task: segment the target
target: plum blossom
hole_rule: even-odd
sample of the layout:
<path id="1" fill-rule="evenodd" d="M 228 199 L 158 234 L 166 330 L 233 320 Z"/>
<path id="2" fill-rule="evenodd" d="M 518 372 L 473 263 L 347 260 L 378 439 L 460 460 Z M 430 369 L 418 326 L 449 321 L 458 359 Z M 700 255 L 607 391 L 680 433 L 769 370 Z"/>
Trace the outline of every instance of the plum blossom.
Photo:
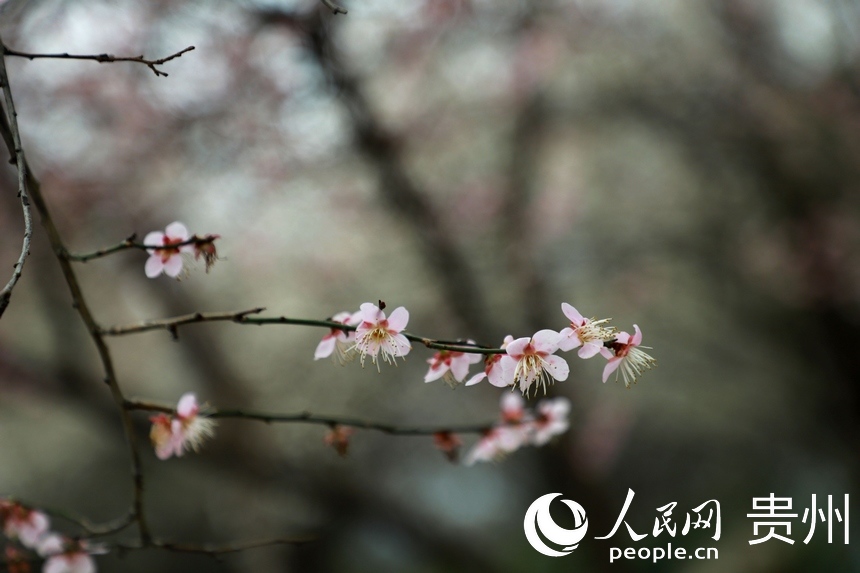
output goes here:
<path id="1" fill-rule="evenodd" d="M 70 539 L 55 533 L 51 533 L 42 538 L 39 544 L 38 553 L 42 556 L 47 558 L 42 570 L 43 573 L 95 573 L 96 567 L 92 554 L 107 553 L 103 547 L 89 545 L 87 541 Z"/>
<path id="2" fill-rule="evenodd" d="M 186 393 L 179 400 L 175 414 L 171 416 L 163 413 L 157 415 L 150 418 L 153 425 L 151 429 L 150 436 L 158 458 L 164 461 L 174 455 L 178 457 L 182 456 L 187 448 L 196 452 L 205 440 L 214 435 L 215 421 L 200 414 L 200 408 L 193 393 Z"/>
<path id="3" fill-rule="evenodd" d="M 506 385 L 519 384 L 519 388 L 525 395 L 533 384 L 542 386 L 545 393 L 547 384 L 552 384 L 554 380 L 563 381 L 567 379 L 569 372 L 569 367 L 566 361 L 562 358 L 553 354 L 558 348 L 560 334 L 554 330 L 545 329 L 537 332 L 531 338 L 527 337 L 517 339 L 509 343 L 506 348 L 507 356 L 503 356 Z"/>
<path id="4" fill-rule="evenodd" d="M 352 348 L 358 351 L 360 357 L 360 361 L 363 367 L 366 356 L 370 355 L 372 361 L 379 368 L 378 354 L 382 353 L 381 359 L 394 365 L 396 357 L 405 357 L 411 349 L 409 341 L 402 333 L 408 323 L 409 313 L 404 307 L 399 307 L 392 312 L 388 319 L 380 307 L 369 302 L 361 305 L 360 315 L 361 321 L 357 326 L 355 336 L 355 344 Z"/>
<path id="5" fill-rule="evenodd" d="M 465 465 L 472 465 L 479 461 L 499 461 L 511 453 L 528 443 L 529 433 L 529 427 L 525 424 L 510 426 L 496 426 L 487 430 L 473 448 L 466 456 L 464 460 Z"/>
<path id="6" fill-rule="evenodd" d="M 585 318 L 572 306 L 567 303 L 562 303 L 561 307 L 564 314 L 571 322 L 570 326 L 560 331 L 561 339 L 558 344 L 559 350 L 568 351 L 579 347 L 578 356 L 584 359 L 590 358 L 599 353 L 605 341 L 611 340 L 614 336 L 614 329 L 605 325 L 611 319 L 602 319 L 598 320 Z"/>
<path id="7" fill-rule="evenodd" d="M 16 502 L 7 500 L 0 500 L 0 521 L 2 521 L 4 535 L 11 539 L 18 539 L 23 546 L 30 548 L 36 548 L 40 540 L 48 531 L 50 523 L 49 518 L 42 512 L 28 508 Z"/>
<path id="8" fill-rule="evenodd" d="M 179 222 L 174 222 L 167 226 L 164 233 L 157 231 L 148 233 L 144 239 L 143 243 L 146 247 L 150 256 L 147 260 L 145 266 L 145 273 L 148 278 L 155 278 L 163 273 L 171 278 L 175 278 L 181 273 L 183 266 L 182 253 L 195 253 L 194 245 L 189 244 L 173 246 L 189 240 L 189 233 L 185 225 Z"/>
<path id="9" fill-rule="evenodd" d="M 477 374 L 468 380 L 464 386 L 471 386 L 476 384 L 485 379 L 486 379 L 493 385 L 499 387 L 504 387 L 510 385 L 509 378 L 504 372 L 504 368 L 507 363 L 502 361 L 503 354 L 489 354 L 485 356 L 484 361 L 485 366 L 484 371 Z M 508 334 L 505 338 L 500 348 L 505 349 L 509 343 L 513 342 L 513 337 Z"/>
<path id="10" fill-rule="evenodd" d="M 464 460 L 465 465 L 472 465 L 479 461 L 498 461 L 523 446 L 528 444 L 531 430 L 524 407 L 524 401 L 520 395 L 507 393 L 500 399 L 500 423 L 484 432 L 479 440 L 469 452 Z"/>
<path id="11" fill-rule="evenodd" d="M 544 400 L 539 403 L 537 407 L 537 411 L 538 415 L 532 423 L 532 431 L 531 441 L 534 445 L 538 446 L 546 444 L 552 437 L 564 433 L 569 428 L 568 416 L 571 404 L 567 398 L 559 397 L 554 399 Z"/>
<path id="12" fill-rule="evenodd" d="M 450 350 L 440 350 L 426 361 L 431 365 L 424 379 L 425 382 L 431 382 L 442 378 L 449 386 L 453 387 L 464 380 L 468 374 L 470 365 L 481 361 L 481 354 L 454 351 Z M 474 341 L 468 339 L 467 344 L 475 345 Z"/>
<path id="13" fill-rule="evenodd" d="M 447 431 L 441 431 L 433 434 L 434 445 L 445 454 L 446 458 L 453 463 L 456 462 L 459 454 L 459 450 L 462 445 L 461 439 L 454 433 Z"/>
<path id="14" fill-rule="evenodd" d="M 332 356 L 342 364 L 344 364 L 353 358 L 354 354 L 352 352 L 355 340 L 355 332 L 336 328 L 332 328 L 329 333 L 324 336 L 316 348 L 314 356 L 315 360 Z M 340 312 L 331 317 L 330 321 L 339 323 L 348 326 L 354 326 L 361 322 L 361 313 Z"/>
<path id="15" fill-rule="evenodd" d="M 326 444 L 334 448 L 338 455 L 342 457 L 346 456 L 348 452 L 349 442 L 350 437 L 354 432 L 354 428 L 348 426 L 338 425 L 334 425 L 325 436 L 324 440 Z"/>
<path id="16" fill-rule="evenodd" d="M 648 354 L 640 349 L 642 338 L 642 333 L 638 326 L 634 324 L 634 335 L 624 332 L 618 333 L 614 341 L 607 343 L 606 347 L 601 349 L 601 353 L 608 361 L 603 373 L 604 384 L 612 373 L 616 371 L 616 383 L 620 372 L 628 389 L 644 371 L 656 365 L 656 360 Z"/>

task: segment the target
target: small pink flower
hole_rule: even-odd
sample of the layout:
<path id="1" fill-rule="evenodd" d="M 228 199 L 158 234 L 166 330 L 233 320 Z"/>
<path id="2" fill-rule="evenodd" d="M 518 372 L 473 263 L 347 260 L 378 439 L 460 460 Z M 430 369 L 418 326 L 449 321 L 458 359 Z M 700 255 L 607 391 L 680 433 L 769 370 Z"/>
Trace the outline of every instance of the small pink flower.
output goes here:
<path id="1" fill-rule="evenodd" d="M 560 337 L 559 333 L 548 329 L 536 332 L 531 338 L 526 337 L 517 339 L 508 344 L 506 350 L 508 354 L 501 359 L 508 364 L 503 366 L 506 377 L 506 385 L 518 384 L 521 391 L 525 394 L 533 384 L 542 386 L 545 393 L 547 384 L 552 384 L 554 380 L 563 381 L 567 379 L 569 372 L 569 367 L 566 361 L 562 358 L 553 354 L 557 350 Z"/>
<path id="2" fill-rule="evenodd" d="M 611 374 L 619 369 L 627 389 L 646 370 L 656 365 L 656 360 L 639 348 L 642 340 L 642 333 L 638 326 L 634 325 L 634 334 L 631 338 L 628 332 L 619 332 L 613 342 L 608 342 L 607 347 L 601 348 L 601 353 L 608 361 L 603 373 L 603 382 L 605 383 Z M 616 383 L 619 377 L 616 371 Z"/>
<path id="3" fill-rule="evenodd" d="M 433 434 L 434 443 L 437 448 L 444 453 L 447 459 L 454 464 L 457 460 L 462 442 L 460 438 L 454 433 L 446 431 L 443 431 Z"/>
<path id="4" fill-rule="evenodd" d="M 194 245 L 189 244 L 178 246 L 172 246 L 189 240 L 189 234 L 187 229 L 181 222 L 174 222 L 167 226 L 164 233 L 157 231 L 147 234 L 143 242 L 147 249 L 150 256 L 145 265 L 145 273 L 147 277 L 154 278 L 163 273 L 172 278 L 176 278 L 182 270 L 183 264 L 182 253 L 195 253 Z"/>
<path id="5" fill-rule="evenodd" d="M 512 393 L 505 393 L 501 399 L 501 421 L 506 424 L 516 424 L 523 423 L 526 419 L 525 401 L 522 396 Z"/>
<path id="6" fill-rule="evenodd" d="M 324 336 L 316 348 L 314 356 L 316 361 L 333 355 L 342 365 L 352 359 L 353 355 L 351 351 L 355 340 L 355 332 L 333 328 Z M 329 321 L 339 323 L 348 326 L 354 326 L 361 322 L 361 313 L 340 312 L 332 317 Z"/>
<path id="7" fill-rule="evenodd" d="M 409 313 L 404 307 L 399 307 L 392 312 L 390 318 L 386 318 L 385 313 L 377 306 L 369 302 L 360 305 L 361 321 L 356 328 L 354 349 L 358 351 L 362 367 L 366 356 L 370 355 L 372 361 L 379 368 L 378 354 L 382 353 L 382 360 L 394 364 L 396 358 L 406 356 L 412 348 L 408 340 L 402 333 L 408 323 Z"/>
<path id="8" fill-rule="evenodd" d="M 573 307 L 567 303 L 562 303 L 561 307 L 565 315 L 571 322 L 570 327 L 563 329 L 560 333 L 559 350 L 568 351 L 579 347 L 578 356 L 585 359 L 592 357 L 600 352 L 604 342 L 612 339 L 614 335 L 614 330 L 605 326 L 609 319 L 594 320 L 585 318 Z"/>
<path id="9" fill-rule="evenodd" d="M 162 413 L 150 418 L 153 425 L 151 429 L 150 436 L 158 458 L 164 461 L 174 455 L 178 457 L 182 456 L 187 448 L 196 452 L 205 440 L 214 435 L 215 421 L 200 414 L 200 408 L 193 393 L 186 393 L 181 397 L 177 406 L 176 413 L 172 416 Z"/>
<path id="10" fill-rule="evenodd" d="M 348 426 L 338 425 L 334 425 L 326 435 L 324 439 L 325 443 L 335 449 L 339 456 L 343 457 L 347 456 L 350 436 L 354 433 L 354 429 Z"/>
<path id="11" fill-rule="evenodd" d="M 470 386 L 478 383 L 486 378 L 492 385 L 499 387 L 504 387 L 510 385 L 509 379 L 510 377 L 505 374 L 504 369 L 506 362 L 502 361 L 502 357 L 506 354 L 489 354 L 484 358 L 485 366 L 484 371 L 475 375 L 466 382 L 464 386 Z M 509 343 L 513 342 L 514 338 L 508 334 L 505 338 L 500 348 L 505 349 Z"/>
<path id="12" fill-rule="evenodd" d="M 47 558 L 42 570 L 43 573 L 95 573 L 96 566 L 91 554 L 107 553 L 104 548 L 90 545 L 84 540 L 75 540 L 52 533 L 42 538 L 38 548 L 38 553 L 42 556 Z"/>
<path id="13" fill-rule="evenodd" d="M 538 414 L 537 418 L 532 422 L 532 428 L 533 432 L 531 438 L 532 443 L 537 446 L 543 445 L 549 441 L 552 437 L 564 433 L 569 428 L 568 416 L 570 409 L 570 401 L 566 398 L 561 397 L 553 399 L 541 401 L 537 406 Z"/>
<path id="14" fill-rule="evenodd" d="M 42 512 L 28 508 L 16 502 L 0 500 L 0 521 L 2 521 L 4 535 L 11 539 L 17 538 L 23 546 L 30 548 L 35 548 L 42 537 L 47 533 L 50 523 L 49 518 Z"/>
<path id="15" fill-rule="evenodd" d="M 453 387 L 457 384 L 462 382 L 468 374 L 470 365 L 481 361 L 481 355 L 474 353 L 469 353 L 454 351 L 442 350 L 435 353 L 433 357 L 427 360 L 430 365 L 428 372 L 425 376 L 424 381 L 431 382 L 443 378 L 448 385 Z M 468 344 L 474 344 L 474 341 L 468 340 Z"/>
<path id="16" fill-rule="evenodd" d="M 465 465 L 472 465 L 479 461 L 499 461 L 511 453 L 528 443 L 530 429 L 527 424 L 510 426 L 496 426 L 485 432 L 464 460 Z"/>

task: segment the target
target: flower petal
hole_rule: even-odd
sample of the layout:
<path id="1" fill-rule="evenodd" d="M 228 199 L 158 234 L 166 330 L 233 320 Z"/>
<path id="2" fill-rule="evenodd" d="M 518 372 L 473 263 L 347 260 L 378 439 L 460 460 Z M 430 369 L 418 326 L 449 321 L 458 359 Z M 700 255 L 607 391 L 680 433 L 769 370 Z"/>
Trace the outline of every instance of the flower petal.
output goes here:
<path id="1" fill-rule="evenodd" d="M 522 337 L 524 338 L 519 338 L 508 343 L 505 348 L 508 355 L 513 357 L 518 358 L 522 356 L 531 339 L 527 337 Z"/>
<path id="2" fill-rule="evenodd" d="M 578 312 L 576 308 L 567 303 L 562 303 L 561 306 L 563 312 L 568 319 L 573 323 L 578 326 L 583 323 L 583 316 Z"/>
<path id="3" fill-rule="evenodd" d="M 314 355 L 314 359 L 317 360 L 331 356 L 336 346 L 337 339 L 334 335 L 330 334 L 322 338 L 316 349 Z"/>
<path id="4" fill-rule="evenodd" d="M 604 383 L 608 380 L 609 376 L 616 370 L 621 363 L 622 358 L 615 357 L 610 359 L 604 369 L 602 381 L 603 380 Z"/>
<path id="5" fill-rule="evenodd" d="M 462 382 L 468 374 L 470 362 L 469 360 L 470 356 L 467 355 L 452 358 L 450 369 L 454 377 L 458 382 Z"/>
<path id="6" fill-rule="evenodd" d="M 532 336 L 532 344 L 536 351 L 542 353 L 550 353 L 554 352 L 558 349 L 560 338 L 559 332 L 549 329 L 545 329 L 539 331 Z"/>
<path id="7" fill-rule="evenodd" d="M 181 417 L 187 418 L 195 415 L 199 412 L 199 407 L 194 393 L 186 393 L 181 396 L 177 406 L 177 414 Z"/>
<path id="8" fill-rule="evenodd" d="M 583 359 L 587 359 L 593 357 L 601 351 L 602 346 L 594 342 L 589 342 L 581 347 L 578 352 L 578 356 Z"/>
<path id="9" fill-rule="evenodd" d="M 180 222 L 174 222 L 167 226 L 165 230 L 165 233 L 172 242 L 181 242 L 189 239 L 189 233 L 185 225 Z"/>
<path id="10" fill-rule="evenodd" d="M 411 349 L 411 345 L 409 341 L 406 337 L 401 334 L 397 334 L 393 336 L 392 345 L 396 351 L 395 355 L 401 357 L 405 356 L 409 353 Z"/>
<path id="11" fill-rule="evenodd" d="M 380 321 L 385 319 L 385 315 L 375 304 L 367 302 L 369 303 L 363 303 L 360 307 L 361 317 L 364 322 L 367 322 L 375 325 Z"/>
<path id="12" fill-rule="evenodd" d="M 543 366 L 550 374 L 554 378 L 559 381 L 563 381 L 567 379 L 569 374 L 569 366 L 565 359 L 556 355 L 545 356 L 543 360 Z"/>
<path id="13" fill-rule="evenodd" d="M 147 234 L 143 240 L 143 244 L 147 246 L 154 246 L 159 247 L 163 246 L 164 242 L 164 233 L 159 231 L 155 231 Z M 148 248 L 148 252 L 152 255 L 153 250 Z"/>
<path id="14" fill-rule="evenodd" d="M 581 346 L 582 342 L 574 329 L 568 327 L 559 332 L 560 339 L 557 348 L 563 351 L 568 351 Z"/>
<path id="15" fill-rule="evenodd" d="M 517 360 L 511 356 L 503 355 L 499 361 L 491 367 L 487 373 L 490 384 L 497 387 L 506 387 L 512 385 L 516 366 Z"/>
<path id="16" fill-rule="evenodd" d="M 472 377 L 467 381 L 465 382 L 464 386 L 471 386 L 477 384 L 487 377 L 486 372 L 480 372 Z"/>
<path id="17" fill-rule="evenodd" d="M 431 366 L 428 371 L 424 378 L 425 383 L 431 382 L 437 380 L 443 376 L 448 371 L 448 367 L 443 363 L 438 363 L 438 367 Z"/>
<path id="18" fill-rule="evenodd" d="M 632 346 L 639 346 L 642 341 L 642 333 L 638 325 L 634 325 L 634 329 L 635 333 L 632 338 Z"/>
<path id="19" fill-rule="evenodd" d="M 158 254 L 152 254 L 147 260 L 145 264 L 145 273 L 148 278 L 155 278 L 159 276 L 162 272 L 164 268 L 164 265 L 160 255 Z"/>
<path id="20" fill-rule="evenodd" d="M 164 273 L 168 276 L 172 278 L 177 277 L 181 273 L 183 265 L 183 260 L 181 256 L 182 255 L 174 254 L 164 264 Z"/>
<path id="21" fill-rule="evenodd" d="M 395 309 L 388 318 L 388 326 L 390 331 L 400 332 L 405 329 L 409 319 L 409 311 L 402 306 Z"/>

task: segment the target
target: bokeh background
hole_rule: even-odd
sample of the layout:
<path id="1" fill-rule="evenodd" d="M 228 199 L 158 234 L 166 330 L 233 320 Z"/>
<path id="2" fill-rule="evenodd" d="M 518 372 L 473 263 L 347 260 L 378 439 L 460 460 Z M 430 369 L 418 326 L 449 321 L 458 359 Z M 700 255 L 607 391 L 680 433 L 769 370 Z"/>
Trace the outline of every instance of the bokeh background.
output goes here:
<path id="1" fill-rule="evenodd" d="M 549 446 L 519 451 L 501 463 L 467 467 L 447 463 L 429 439 L 357 432 L 345 460 L 323 444 L 324 427 L 226 421 L 200 454 L 159 462 L 147 444 L 147 416 L 137 415 L 147 488 L 146 507 L 157 536 L 176 540 L 225 542 L 285 535 L 317 534 L 314 544 L 251 550 L 219 560 L 154 550 L 99 557 L 99 571 L 606 571 L 860 571 L 858 545 L 842 545 L 842 523 L 828 545 L 824 523 L 806 546 L 807 525 L 794 518 L 793 546 L 775 540 L 753 547 L 752 497 L 791 496 L 798 514 L 817 496 L 857 494 L 860 396 L 860 68 L 860 7 L 852 0 L 343 0 L 350 14 L 336 17 L 315 1 L 189 0 L 31 0 L 20 15 L 2 20 L 4 43 L 21 51 L 166 55 L 193 44 L 197 49 L 164 66 L 166 79 L 137 64 L 9 60 L 26 151 L 68 246 L 81 253 L 182 220 L 193 233 L 218 233 L 221 259 L 208 276 L 200 265 L 181 281 L 145 279 L 145 253 L 130 251 L 78 266 L 86 296 L 103 325 L 195 312 L 267 307 L 269 314 L 321 319 L 376 299 L 411 310 L 410 332 L 438 338 L 470 337 L 486 344 L 567 325 L 559 304 L 564 301 L 627 330 L 638 323 L 660 364 L 631 389 L 600 381 L 602 358 L 582 362 L 570 353 L 571 377 L 549 391 L 572 400 L 571 431 Z M 127 447 L 93 348 L 39 226 L 24 276 L 0 325 L 0 492 L 101 521 L 122 515 L 131 501 Z M 351 416 L 403 424 L 454 424 L 494 420 L 501 391 L 486 384 L 468 388 L 422 383 L 429 351 L 417 347 L 398 368 L 341 367 L 312 359 L 320 329 L 224 324 L 183 327 L 178 343 L 163 331 L 109 340 L 125 394 L 172 404 L 187 390 L 216 406 Z M 572 556 L 554 560 L 537 554 L 523 538 L 522 516 L 535 497 L 559 491 L 588 510 L 590 536 Z M 611 541 L 599 541 L 616 519 L 629 487 L 637 493 L 627 519 L 635 531 L 650 533 L 659 506 L 677 501 L 676 518 L 709 498 L 722 502 L 722 540 L 713 543 L 706 532 L 632 542 L 622 529 Z M 18 255 L 22 225 L 11 166 L 0 177 L 0 267 L 9 268 Z M 610 563 L 608 546 L 666 546 L 718 547 L 720 560 Z"/>

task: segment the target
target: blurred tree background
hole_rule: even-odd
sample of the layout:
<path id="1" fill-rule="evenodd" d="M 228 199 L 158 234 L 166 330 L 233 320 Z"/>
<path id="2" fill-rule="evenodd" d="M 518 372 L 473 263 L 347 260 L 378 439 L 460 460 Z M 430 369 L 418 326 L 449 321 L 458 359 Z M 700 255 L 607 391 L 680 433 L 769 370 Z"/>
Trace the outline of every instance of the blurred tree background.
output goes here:
<path id="1" fill-rule="evenodd" d="M 440 338 L 470 337 L 485 344 L 567 325 L 559 304 L 568 301 L 588 316 L 611 317 L 621 330 L 639 324 L 660 365 L 631 389 L 600 381 L 603 360 L 579 361 L 570 353 L 571 377 L 550 390 L 573 401 L 570 432 L 549 446 L 518 451 L 502 463 L 465 467 L 447 463 L 428 439 L 357 432 L 345 460 L 324 445 L 322 427 L 225 421 L 201 453 L 160 463 L 147 445 L 148 419 L 138 414 L 150 519 L 157 535 L 192 541 L 227 541 L 306 533 L 319 535 L 313 544 L 252 550 L 218 560 L 154 550 L 98 558 L 100 571 L 570 571 L 860 571 L 857 544 L 826 543 L 826 524 L 804 545 L 808 525 L 794 519 L 793 546 L 774 540 L 753 547 L 752 497 L 791 496 L 800 515 L 812 496 L 856 494 L 860 427 L 860 5 L 850 0 L 408 0 L 343 0 L 350 14 L 335 16 L 314 0 L 32 0 L 18 18 L 2 21 L 3 40 L 12 48 L 33 52 L 111 53 L 159 58 L 193 44 L 197 49 L 165 65 L 166 79 L 137 64 L 8 59 L 24 145 L 66 241 L 74 251 L 88 251 L 183 220 L 192 233 L 218 233 L 221 260 L 207 276 L 200 267 L 182 281 L 145 279 L 143 253 L 131 251 L 77 266 L 100 323 L 120 324 L 193 312 L 266 307 L 271 314 L 320 319 L 377 299 L 411 310 L 410 332 Z M 122 430 L 91 342 L 75 311 L 41 227 L 37 227 L 32 254 L 0 329 L 0 492 L 107 521 L 128 509 L 131 481 Z M 311 360 L 320 329 L 216 324 L 186 326 L 176 342 L 163 330 L 110 340 L 125 394 L 170 403 L 189 390 L 216 406 L 353 416 L 395 423 L 452 424 L 493 420 L 501 390 L 422 383 L 429 351 L 417 347 L 398 368 L 341 367 Z M 535 497 L 559 491 L 588 510 L 590 536 L 572 556 L 553 560 L 536 554 L 522 535 L 522 516 Z M 611 530 L 629 487 L 637 493 L 627 519 L 636 532 L 650 532 L 658 507 L 676 500 L 676 519 L 709 498 L 722 503 L 722 540 L 714 543 L 705 532 L 633 543 L 622 529 L 610 542 L 590 539 Z M 680 547 L 717 546 L 719 561 L 608 562 L 608 546 L 664 546 L 667 540 Z M 18 258 L 22 225 L 12 166 L 0 178 L 0 260 L 6 269 Z"/>

